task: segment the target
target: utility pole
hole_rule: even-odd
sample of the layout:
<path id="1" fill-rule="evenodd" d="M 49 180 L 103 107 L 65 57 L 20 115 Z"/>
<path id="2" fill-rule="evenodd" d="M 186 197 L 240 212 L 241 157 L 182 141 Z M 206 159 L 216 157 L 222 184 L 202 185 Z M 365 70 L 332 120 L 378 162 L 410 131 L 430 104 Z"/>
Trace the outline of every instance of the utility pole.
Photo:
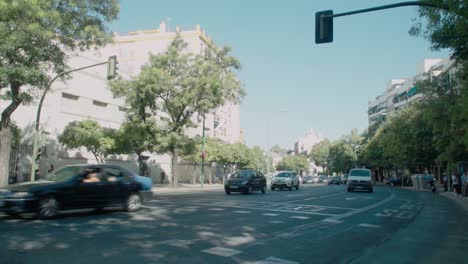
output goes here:
<path id="1" fill-rule="evenodd" d="M 117 73 L 117 64 L 118 64 L 116 56 L 111 56 L 107 61 L 86 66 L 66 71 L 62 72 L 58 74 L 52 79 L 44 90 L 39 103 L 36 116 L 34 136 L 34 141 L 32 158 L 31 175 L 30 180 L 35 182 L 36 176 L 36 167 L 39 171 L 38 145 L 39 139 L 40 117 L 43 103 L 48 92 L 51 88 L 53 83 L 59 78 L 67 74 L 78 71 L 98 66 L 108 64 L 107 75 L 108 80 L 115 78 Z"/>

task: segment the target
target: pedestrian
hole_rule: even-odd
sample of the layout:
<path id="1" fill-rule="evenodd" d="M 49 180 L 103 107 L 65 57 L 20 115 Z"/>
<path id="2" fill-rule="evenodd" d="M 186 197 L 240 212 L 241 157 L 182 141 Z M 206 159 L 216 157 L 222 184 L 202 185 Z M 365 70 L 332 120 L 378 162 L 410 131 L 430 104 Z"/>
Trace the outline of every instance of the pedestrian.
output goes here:
<path id="1" fill-rule="evenodd" d="M 464 196 L 468 196 L 468 171 L 465 170 L 463 174 L 463 176 L 461 176 L 462 195 Z"/>
<path id="2" fill-rule="evenodd" d="M 444 172 L 443 176 L 444 174 L 443 181 L 444 191 L 447 192 L 448 190 L 448 184 L 447 179 L 448 181 L 447 174 L 446 176 Z"/>
<path id="3" fill-rule="evenodd" d="M 54 171 L 54 165 L 52 164 L 50 164 L 50 166 L 48 170 L 48 173 L 50 173 Z"/>
<path id="4" fill-rule="evenodd" d="M 460 180 L 459 174 L 455 169 L 451 177 L 452 181 L 452 186 L 454 190 L 454 191 L 458 196 L 461 193 L 459 189 L 460 189 L 460 183 L 459 178 Z"/>
<path id="5" fill-rule="evenodd" d="M 160 183 L 163 184 L 163 183 L 165 179 L 166 175 L 164 170 L 162 170 L 161 175 Z"/>

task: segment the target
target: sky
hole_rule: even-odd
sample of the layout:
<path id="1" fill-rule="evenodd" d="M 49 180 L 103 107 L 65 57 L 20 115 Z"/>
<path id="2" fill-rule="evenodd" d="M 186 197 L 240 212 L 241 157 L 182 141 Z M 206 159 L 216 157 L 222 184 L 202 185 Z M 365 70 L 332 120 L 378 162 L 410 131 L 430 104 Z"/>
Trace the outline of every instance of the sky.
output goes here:
<path id="1" fill-rule="evenodd" d="M 409 36 L 408 31 L 418 16 L 417 7 L 405 7 L 349 16 L 334 18 L 334 43 L 315 45 L 315 11 L 331 10 L 338 13 L 398 2 L 389 0 L 362 0 L 358 1 L 340 0 L 291 0 L 287 1 L 265 0 L 121 0 L 121 11 L 118 20 L 110 26 L 113 31 L 121 33 L 142 29 L 157 28 L 162 20 L 166 20 L 171 28 L 177 26 L 192 27 L 199 23 L 219 46 L 231 46 L 233 55 L 241 61 L 242 69 L 238 74 L 247 93 L 241 104 L 241 126 L 244 130 L 248 146 L 259 145 L 265 148 L 276 144 L 291 149 L 298 138 L 313 129 L 325 138 L 336 139 L 348 133 L 355 127 L 361 132 L 368 126 L 367 111 L 368 101 L 383 93 L 389 80 L 410 77 L 416 74 L 417 65 L 425 58 L 442 58 L 450 56 L 448 51 L 431 51 L 429 42 L 425 38 Z"/>

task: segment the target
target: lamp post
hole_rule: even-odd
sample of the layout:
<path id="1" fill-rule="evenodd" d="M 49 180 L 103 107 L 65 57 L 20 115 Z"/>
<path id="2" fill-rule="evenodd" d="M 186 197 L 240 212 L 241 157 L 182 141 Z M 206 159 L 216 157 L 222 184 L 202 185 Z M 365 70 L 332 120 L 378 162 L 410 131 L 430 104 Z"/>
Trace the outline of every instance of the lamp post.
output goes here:
<path id="1" fill-rule="evenodd" d="M 205 140 L 206 142 L 205 133 L 205 127 L 206 113 L 203 113 L 203 121 L 202 130 L 203 128 L 202 135 L 202 147 L 201 152 L 202 150 L 201 157 L 202 158 L 201 171 L 200 180 L 201 184 L 201 188 L 203 188 L 204 184 L 205 176 L 204 172 L 205 154 Z"/>

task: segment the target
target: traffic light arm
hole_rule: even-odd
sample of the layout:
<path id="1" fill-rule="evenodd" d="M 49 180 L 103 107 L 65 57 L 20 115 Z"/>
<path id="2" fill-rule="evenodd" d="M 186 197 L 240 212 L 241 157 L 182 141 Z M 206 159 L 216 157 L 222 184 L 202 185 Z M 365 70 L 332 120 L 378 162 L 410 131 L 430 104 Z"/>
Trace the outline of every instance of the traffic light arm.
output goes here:
<path id="1" fill-rule="evenodd" d="M 438 4 L 419 1 L 410 1 L 408 2 L 403 2 L 392 4 L 380 6 L 364 9 L 358 10 L 342 13 L 340 13 L 332 15 L 332 17 L 338 17 L 357 14 L 362 13 L 370 12 L 387 9 L 406 6 L 420 6 L 433 7 L 441 9 L 448 11 L 451 11 L 447 5 L 440 5 Z"/>
<path id="2" fill-rule="evenodd" d="M 110 63 L 112 57 L 116 62 L 116 56 L 112 56 L 108 61 L 103 62 L 90 65 L 62 72 L 58 74 L 50 81 L 48 85 L 44 90 L 39 102 L 36 116 L 34 140 L 33 153 L 32 158 L 33 156 L 33 163 L 31 171 L 31 181 L 35 181 L 35 166 L 34 157 L 36 157 L 38 149 L 38 143 L 39 131 L 41 111 L 46 95 L 50 89 L 53 83 L 59 78 L 67 74 L 78 71 Z"/>
<path id="3" fill-rule="evenodd" d="M 321 11 L 316 13 L 316 37 L 315 41 L 317 44 L 333 42 L 333 18 L 338 17 L 351 15 L 370 12 L 387 9 L 406 6 L 419 6 L 432 7 L 445 10 L 466 18 L 467 18 L 466 14 L 461 13 L 450 9 L 448 5 L 444 4 L 440 4 L 432 3 L 421 1 L 410 1 L 406 2 L 403 2 L 364 9 L 347 12 L 335 14 L 334 15 L 333 10 Z"/>

